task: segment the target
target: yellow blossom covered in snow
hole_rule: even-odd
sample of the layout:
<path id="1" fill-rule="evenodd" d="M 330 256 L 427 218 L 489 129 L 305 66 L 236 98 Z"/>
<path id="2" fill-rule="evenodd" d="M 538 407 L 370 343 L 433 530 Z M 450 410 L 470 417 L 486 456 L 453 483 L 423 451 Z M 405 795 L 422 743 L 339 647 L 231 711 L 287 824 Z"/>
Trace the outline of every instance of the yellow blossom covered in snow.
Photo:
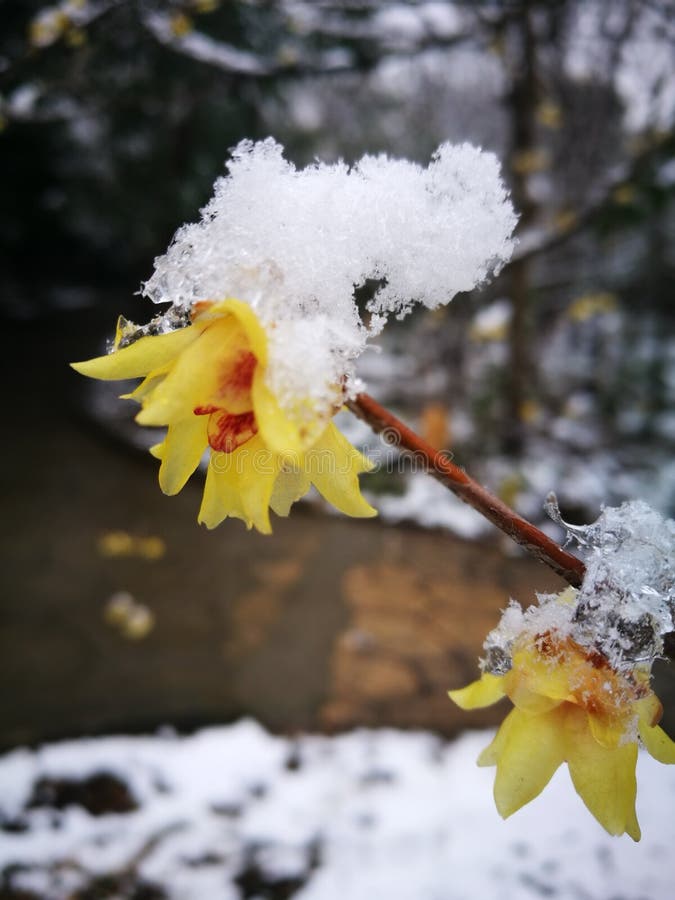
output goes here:
<path id="1" fill-rule="evenodd" d="M 150 450 L 161 462 L 159 477 L 161 489 L 167 494 L 178 494 L 197 467 L 207 447 L 211 450 L 199 520 L 212 529 L 228 516 L 235 516 L 264 533 L 271 532 L 269 509 L 285 517 L 294 503 L 314 485 L 333 506 L 351 516 L 372 516 L 377 513 L 361 496 L 357 475 L 372 468 L 368 460 L 350 444 L 327 417 L 299 399 L 296 415 L 290 415 L 267 384 L 268 342 L 266 331 L 250 305 L 232 298 L 218 302 L 196 304 L 191 324 L 165 333 L 141 336 L 124 346 L 125 330 L 120 328 L 113 353 L 74 365 L 75 370 L 90 377 L 111 380 L 143 377 L 142 383 L 127 397 L 142 404 L 136 419 L 140 425 L 167 426 L 166 438 Z M 336 389 L 337 408 L 341 391 Z"/>
<path id="2" fill-rule="evenodd" d="M 658 762 L 675 763 L 675 744 L 657 724 L 663 712 L 659 701 L 650 688 L 648 667 L 637 665 L 631 670 L 617 671 L 602 652 L 578 644 L 565 628 L 537 632 L 526 628 L 512 640 L 508 670 L 499 675 L 486 670 L 481 678 L 466 687 L 449 692 L 452 700 L 465 710 L 486 707 L 507 696 L 514 705 L 491 744 L 480 754 L 478 765 L 497 767 L 494 792 L 497 809 L 505 819 L 540 794 L 560 765 L 566 761 L 574 787 L 592 814 L 611 835 L 629 834 L 636 842 L 641 837 L 635 809 L 638 739 Z M 572 604 L 575 591 L 566 591 L 552 602 L 555 607 Z"/>
<path id="3" fill-rule="evenodd" d="M 368 516 L 376 514 L 360 495 L 357 474 L 370 468 L 368 461 L 348 443 L 331 422 L 336 410 L 362 390 L 355 365 L 390 316 L 404 317 L 417 302 L 433 310 L 495 273 L 511 255 L 516 218 L 495 157 L 468 145 L 441 144 L 425 168 L 405 160 L 366 156 L 353 165 L 313 163 L 301 170 L 284 158 L 283 147 L 271 138 L 259 142 L 241 141 L 232 151 L 227 175 L 218 179 L 200 220 L 180 227 L 141 292 L 165 311 L 139 330 L 122 323 L 113 353 L 75 366 L 83 374 L 104 379 L 145 378 L 131 397 L 140 402 L 139 424 L 168 426 L 167 438 L 153 450 L 161 461 L 160 484 L 168 494 L 179 492 L 209 446 L 211 455 L 200 519 L 210 527 L 233 515 L 264 532 L 270 531 L 269 508 L 282 515 L 314 484 L 328 501 L 349 515 Z M 356 302 L 355 286 L 378 284 L 364 311 Z"/>

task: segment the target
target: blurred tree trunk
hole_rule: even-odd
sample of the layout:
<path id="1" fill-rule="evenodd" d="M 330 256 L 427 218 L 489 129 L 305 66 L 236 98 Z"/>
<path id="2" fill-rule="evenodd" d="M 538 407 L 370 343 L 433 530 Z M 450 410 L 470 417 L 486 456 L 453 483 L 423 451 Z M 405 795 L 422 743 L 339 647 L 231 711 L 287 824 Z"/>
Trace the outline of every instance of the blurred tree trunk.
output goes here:
<path id="1" fill-rule="evenodd" d="M 538 90 L 536 64 L 536 38 L 532 20 L 534 4 L 529 0 L 524 0 L 509 18 L 507 39 L 511 53 L 511 89 L 507 97 L 510 108 L 510 162 L 514 205 L 520 214 L 519 231 L 527 229 L 535 217 L 536 207 L 529 191 L 528 180 L 536 161 L 536 110 L 538 99 Z M 508 288 L 512 309 L 512 314 L 509 332 L 509 367 L 506 391 L 506 425 L 504 433 L 505 450 L 519 454 L 523 444 L 523 413 L 534 374 L 534 365 L 530 343 L 531 322 L 530 297 L 531 261 L 525 258 L 512 263 L 508 271 Z"/>

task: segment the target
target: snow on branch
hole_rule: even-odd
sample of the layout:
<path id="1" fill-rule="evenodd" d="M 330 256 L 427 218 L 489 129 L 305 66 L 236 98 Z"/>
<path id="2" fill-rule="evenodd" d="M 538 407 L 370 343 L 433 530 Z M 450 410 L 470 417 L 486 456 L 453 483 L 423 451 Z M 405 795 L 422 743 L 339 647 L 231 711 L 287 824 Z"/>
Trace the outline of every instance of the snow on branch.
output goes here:
<path id="1" fill-rule="evenodd" d="M 282 5 L 289 39 L 311 35 L 339 43 L 325 50 L 311 49 L 306 43 L 301 45 L 295 40 L 268 56 L 238 48 L 195 29 L 178 27 L 175 14 L 156 11 L 146 13 L 142 18 L 143 25 L 157 41 L 192 59 L 238 76 L 264 78 L 293 74 L 333 74 L 340 71 L 352 71 L 376 65 L 382 56 L 411 55 L 432 47 L 447 47 L 470 38 L 472 34 L 455 8 L 437 3 L 425 3 L 413 8 L 400 5 L 369 10 L 370 15 L 356 17 L 345 14 L 344 8 L 321 7 L 311 3 L 290 3 Z M 352 51 L 345 41 L 370 47 L 367 56 Z"/>
<path id="2" fill-rule="evenodd" d="M 199 31 L 191 30 L 184 34 L 178 34 L 176 30 L 174 16 L 156 11 L 145 15 L 142 20 L 145 27 L 160 43 L 167 45 L 200 62 L 212 65 L 231 73 L 252 76 L 264 76 L 272 74 L 275 67 L 268 61 L 254 53 L 237 48 L 229 44 L 214 39 Z"/>

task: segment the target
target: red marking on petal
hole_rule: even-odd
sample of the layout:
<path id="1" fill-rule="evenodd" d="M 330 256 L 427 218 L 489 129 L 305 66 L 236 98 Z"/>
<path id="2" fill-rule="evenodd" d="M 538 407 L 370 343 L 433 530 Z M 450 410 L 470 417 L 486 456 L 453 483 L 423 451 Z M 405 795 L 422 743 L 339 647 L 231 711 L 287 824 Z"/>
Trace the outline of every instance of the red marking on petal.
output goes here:
<path id="1" fill-rule="evenodd" d="M 222 409 L 219 407 L 211 404 L 209 405 L 203 405 L 195 407 L 193 411 L 195 415 L 209 415 Z"/>
<path id="2" fill-rule="evenodd" d="M 211 414 L 208 424 L 208 440 L 210 447 L 216 451 L 228 453 L 233 451 L 253 437 L 258 430 L 253 411 L 237 415 L 230 414 L 223 410 L 217 410 Z"/>
<path id="3" fill-rule="evenodd" d="M 223 398 L 233 394 L 237 395 L 250 392 L 257 363 L 257 359 L 253 353 L 247 350 L 242 350 L 233 363 L 229 361 L 222 371 L 219 380 L 217 396 Z"/>

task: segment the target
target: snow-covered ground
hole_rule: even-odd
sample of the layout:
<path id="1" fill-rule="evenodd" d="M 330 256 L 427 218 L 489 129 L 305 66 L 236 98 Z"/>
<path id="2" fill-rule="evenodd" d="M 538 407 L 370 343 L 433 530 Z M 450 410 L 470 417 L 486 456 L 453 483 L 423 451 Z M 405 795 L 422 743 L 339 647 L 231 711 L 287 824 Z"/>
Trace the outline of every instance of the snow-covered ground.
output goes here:
<path id="1" fill-rule="evenodd" d="M 245 720 L 231 726 L 208 729 L 186 738 L 165 732 L 153 737 L 114 737 L 78 740 L 46 746 L 36 751 L 17 750 L 0 759 L 0 807 L 5 826 L 0 834 L 0 861 L 5 887 L 33 892 L 17 896 L 64 900 L 69 897 L 168 897 L 183 900 L 228 900 L 238 898 L 292 898 L 299 900 L 457 900 L 553 897 L 563 900 L 662 900 L 672 897 L 672 847 L 675 842 L 675 771 L 643 755 L 638 764 L 638 813 L 644 834 L 641 843 L 609 837 L 586 811 L 570 785 L 567 771 L 560 771 L 541 797 L 504 823 L 495 811 L 491 795 L 493 771 L 476 768 L 475 757 L 491 736 L 488 732 L 470 733 L 449 744 L 425 732 L 357 731 L 336 737 L 308 736 L 291 739 L 269 735 L 256 722 Z M 81 780 L 101 771 L 124 780 L 138 806 L 135 811 L 94 816 L 80 806 L 25 808 L 38 778 Z M 115 873 L 117 893 L 84 893 L 84 886 Z"/>

